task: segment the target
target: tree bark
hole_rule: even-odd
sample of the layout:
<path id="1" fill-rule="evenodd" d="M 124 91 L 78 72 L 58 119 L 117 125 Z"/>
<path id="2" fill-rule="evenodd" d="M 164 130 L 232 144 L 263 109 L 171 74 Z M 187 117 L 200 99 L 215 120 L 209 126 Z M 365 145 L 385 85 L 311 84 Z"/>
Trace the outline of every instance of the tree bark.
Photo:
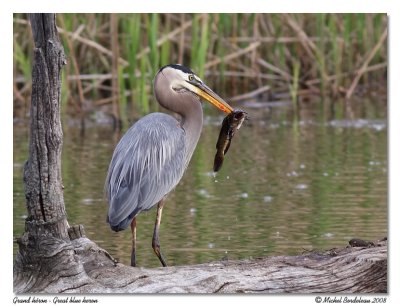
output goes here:
<path id="1" fill-rule="evenodd" d="M 68 238 L 66 215 L 64 203 L 61 179 L 61 154 L 63 137 L 60 118 L 61 70 L 66 61 L 57 33 L 54 14 L 31 14 L 30 18 L 35 45 L 34 54 L 34 60 L 32 72 L 32 96 L 31 101 L 29 158 L 24 167 L 24 175 L 26 202 L 28 213 L 27 225 L 29 229 L 38 225 L 43 230 L 58 238 L 64 239 Z"/>
<path id="2" fill-rule="evenodd" d="M 14 266 L 14 273 L 23 273 L 31 269 L 40 269 L 47 264 L 44 260 L 52 251 L 46 247 L 53 242 L 60 243 L 69 243 L 68 228 L 63 196 L 61 176 L 61 154 L 63 137 L 60 118 L 61 76 L 61 70 L 66 61 L 63 49 L 58 37 L 55 21 L 55 14 L 29 14 L 35 46 L 34 51 L 34 60 L 32 70 L 32 95 L 31 99 L 29 156 L 24 168 L 24 176 L 26 203 L 28 214 L 25 224 L 25 233 L 18 239 L 19 249 Z"/>

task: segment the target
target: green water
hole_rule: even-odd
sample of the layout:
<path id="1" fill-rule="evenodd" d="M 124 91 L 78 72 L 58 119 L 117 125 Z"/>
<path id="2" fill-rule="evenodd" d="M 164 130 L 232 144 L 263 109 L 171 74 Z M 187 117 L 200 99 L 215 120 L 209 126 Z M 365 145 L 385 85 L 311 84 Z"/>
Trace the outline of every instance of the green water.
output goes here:
<path id="1" fill-rule="evenodd" d="M 246 108 L 251 118 L 235 136 L 222 168 L 215 178 L 211 173 L 216 143 L 222 118 L 215 112 L 207 111 L 202 135 L 189 167 L 181 182 L 168 198 L 163 213 L 160 236 L 161 247 L 169 265 L 179 265 L 201 263 L 223 259 L 239 259 L 273 255 L 291 255 L 314 249 L 325 249 L 345 246 L 350 239 L 356 237 L 373 241 L 387 235 L 387 140 L 386 111 L 382 105 L 373 101 L 356 114 L 358 119 L 333 119 L 325 110 L 314 105 L 295 116 L 288 106 L 261 108 Z M 89 125 L 83 134 L 75 127 L 65 124 L 62 169 L 65 202 L 69 224 L 83 224 L 89 237 L 125 264 L 130 263 L 130 231 L 112 232 L 105 221 L 107 208 L 103 193 L 104 180 L 113 149 L 121 135 L 115 134 L 109 125 Z M 26 213 L 22 179 L 22 166 L 27 157 L 28 135 L 26 124 L 16 123 L 14 127 L 14 236 L 18 237 L 23 232 Z M 155 216 L 155 208 L 137 217 L 137 260 L 139 266 L 161 266 L 151 247 L 151 240 Z M 18 250 L 14 244 L 14 254 Z"/>

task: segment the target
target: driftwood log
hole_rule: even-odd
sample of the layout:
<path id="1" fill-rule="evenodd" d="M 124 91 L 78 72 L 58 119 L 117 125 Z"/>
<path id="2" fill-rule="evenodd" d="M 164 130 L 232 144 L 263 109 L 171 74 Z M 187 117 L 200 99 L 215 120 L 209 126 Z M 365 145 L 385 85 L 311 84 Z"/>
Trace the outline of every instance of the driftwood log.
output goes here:
<path id="1" fill-rule="evenodd" d="M 30 18 L 35 45 L 32 78 L 31 121 L 29 158 L 24 168 L 24 177 L 28 216 L 25 223 L 25 232 L 17 241 L 19 246 L 14 265 L 14 293 L 21 293 L 154 293 L 158 292 L 181 293 L 243 293 L 248 292 L 271 293 L 370 293 L 387 292 L 387 242 L 367 243 L 356 239 L 351 241 L 351 247 L 319 253 L 313 252 L 296 256 L 282 256 L 251 260 L 223 261 L 197 265 L 151 269 L 128 267 L 116 262 L 107 252 L 85 237 L 82 225 L 70 228 L 67 221 L 63 197 L 61 177 L 61 160 L 62 134 L 60 116 L 61 67 L 66 63 L 64 53 L 58 38 L 54 14 L 31 14 Z"/>
<path id="2" fill-rule="evenodd" d="M 40 270 L 20 271 L 14 279 L 14 289 L 16 293 L 26 292 L 59 293 L 387 293 L 387 241 L 383 240 L 360 247 L 348 247 L 321 252 L 312 252 L 296 256 L 279 256 L 248 260 L 229 260 L 189 266 L 181 266 L 162 268 L 147 268 L 129 267 L 116 262 L 109 254 L 83 235 L 82 227 L 70 229 L 71 242 L 49 240 L 42 243 L 42 249 L 38 256 L 47 258 L 47 265 Z"/>

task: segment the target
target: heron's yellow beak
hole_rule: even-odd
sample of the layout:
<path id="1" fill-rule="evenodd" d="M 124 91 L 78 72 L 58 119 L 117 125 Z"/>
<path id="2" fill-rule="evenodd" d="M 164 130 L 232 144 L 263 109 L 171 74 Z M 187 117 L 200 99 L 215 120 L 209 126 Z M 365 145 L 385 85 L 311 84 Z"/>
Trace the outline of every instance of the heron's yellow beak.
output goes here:
<path id="1" fill-rule="evenodd" d="M 193 90 L 196 94 L 212 104 L 219 109 L 224 112 L 230 114 L 233 110 L 233 108 L 207 86 L 203 83 L 199 84 L 196 84 L 196 86 L 193 86 Z"/>

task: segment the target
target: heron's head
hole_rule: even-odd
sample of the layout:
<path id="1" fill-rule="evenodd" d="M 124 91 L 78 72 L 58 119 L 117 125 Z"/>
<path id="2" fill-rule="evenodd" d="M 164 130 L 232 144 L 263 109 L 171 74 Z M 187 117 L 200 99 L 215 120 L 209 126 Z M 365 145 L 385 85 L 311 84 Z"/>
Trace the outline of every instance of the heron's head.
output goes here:
<path id="1" fill-rule="evenodd" d="M 167 91 L 175 94 L 186 93 L 184 94 L 190 93 L 209 102 L 216 107 L 224 112 L 230 114 L 234 109 L 213 91 L 196 75 L 188 68 L 184 66 L 176 64 L 172 64 L 163 67 L 159 70 L 155 78 L 154 89 L 157 98 Z M 157 82 L 161 75 L 164 77 L 165 82 Z"/>

